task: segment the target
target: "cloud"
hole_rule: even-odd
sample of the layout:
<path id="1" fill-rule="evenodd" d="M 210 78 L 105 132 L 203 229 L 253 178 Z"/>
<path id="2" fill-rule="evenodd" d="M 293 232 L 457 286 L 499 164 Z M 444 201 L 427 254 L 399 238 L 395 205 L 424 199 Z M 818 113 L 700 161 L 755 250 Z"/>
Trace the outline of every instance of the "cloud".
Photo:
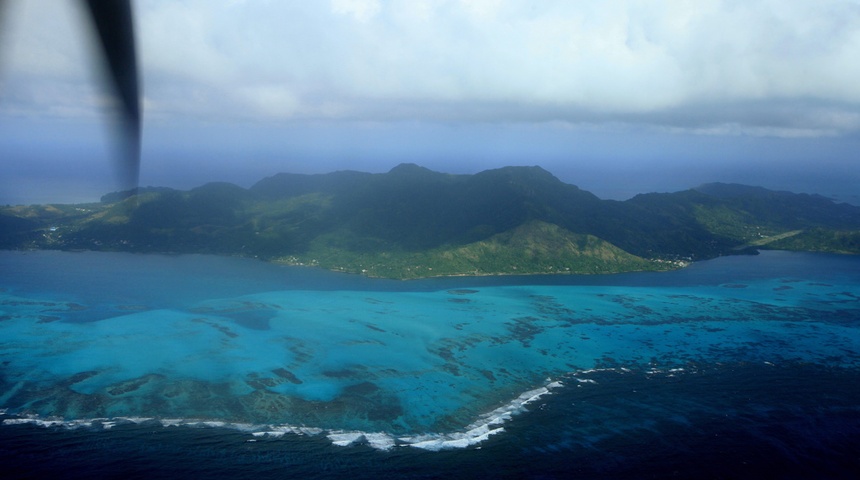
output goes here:
<path id="1" fill-rule="evenodd" d="M 361 22 L 367 22 L 379 13 L 381 6 L 379 0 L 331 0 L 331 6 L 332 10 L 335 14 L 348 15 Z"/>
<path id="2" fill-rule="evenodd" d="M 235 121 L 382 121 L 634 123 L 710 134 L 793 135 L 839 135 L 859 130 L 860 96 L 860 4 L 854 1 L 825 0 L 817 2 L 707 0 L 647 2 L 611 0 L 601 2 L 485 0 L 360 0 L 248 2 L 142 0 L 135 3 L 148 118 Z M 60 36 L 77 35 L 72 27 L 38 27 L 16 29 L 16 37 L 36 36 L 16 50 L 26 71 L 48 83 L 59 79 L 76 84 L 88 81 L 85 76 L 71 74 L 75 53 L 65 60 L 44 46 L 64 43 Z M 29 87 L 19 83 L 11 86 L 20 91 Z"/>

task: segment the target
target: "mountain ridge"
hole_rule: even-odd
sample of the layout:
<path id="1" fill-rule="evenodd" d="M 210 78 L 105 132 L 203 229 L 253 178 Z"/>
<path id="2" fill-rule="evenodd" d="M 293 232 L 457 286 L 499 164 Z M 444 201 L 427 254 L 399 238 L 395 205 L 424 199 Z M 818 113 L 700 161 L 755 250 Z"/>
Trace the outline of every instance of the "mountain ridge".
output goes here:
<path id="1" fill-rule="evenodd" d="M 274 174 L 246 188 L 226 182 L 213 182 L 185 191 L 159 187 L 107 194 L 96 204 L 5 207 L 0 210 L 0 248 L 46 248 L 230 254 L 250 256 L 283 263 L 313 265 L 349 272 L 398 278 L 435 275 L 535 273 L 605 273 L 636 270 L 663 270 L 701 259 L 750 252 L 755 248 L 778 248 L 860 254 L 860 207 L 838 204 L 822 196 L 771 191 L 760 187 L 714 183 L 672 193 L 644 193 L 625 201 L 605 200 L 561 180 L 539 166 L 511 166 L 465 175 L 436 172 L 414 164 L 400 164 L 384 174 L 344 170 L 327 174 Z M 619 250 L 609 261 L 597 261 L 613 249 Z"/>

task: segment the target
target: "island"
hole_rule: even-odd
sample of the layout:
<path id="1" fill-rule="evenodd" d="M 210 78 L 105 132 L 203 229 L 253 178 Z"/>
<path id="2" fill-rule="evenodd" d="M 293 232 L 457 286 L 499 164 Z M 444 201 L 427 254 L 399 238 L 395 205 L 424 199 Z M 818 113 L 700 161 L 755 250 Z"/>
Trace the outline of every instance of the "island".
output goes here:
<path id="1" fill-rule="evenodd" d="M 694 261 L 725 255 L 752 254 L 763 248 L 854 254 L 860 253 L 860 207 L 836 202 L 820 195 L 790 193 L 743 185 L 713 183 L 678 192 L 641 194 L 625 201 L 605 200 L 559 179 L 540 167 L 506 167 L 468 175 L 443 174 L 412 164 L 402 164 L 383 174 L 347 171 L 313 175 L 281 173 L 263 179 L 247 189 L 228 183 L 211 183 L 186 191 L 154 186 L 105 195 L 98 203 L 0 206 L 0 248 L 121 251 L 163 253 L 203 253 L 246 256 L 288 265 L 305 265 L 376 277 L 403 279 L 458 275 L 592 274 L 679 269 Z"/>

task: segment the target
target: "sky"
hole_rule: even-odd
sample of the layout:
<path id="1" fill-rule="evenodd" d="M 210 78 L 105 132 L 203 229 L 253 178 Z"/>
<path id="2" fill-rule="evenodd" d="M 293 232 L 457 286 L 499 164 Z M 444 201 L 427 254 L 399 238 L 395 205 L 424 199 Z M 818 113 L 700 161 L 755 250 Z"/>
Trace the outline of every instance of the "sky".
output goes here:
<path id="1" fill-rule="evenodd" d="M 639 193 L 682 190 L 715 181 L 760 185 L 774 189 L 823 194 L 860 205 L 860 0 L 635 1 L 521 0 L 133 0 L 143 98 L 142 184 L 187 189 L 212 181 L 229 181 L 245 187 L 277 172 L 322 173 L 338 170 L 384 172 L 405 161 L 447 173 L 470 173 L 510 165 L 540 165 L 562 180 L 606 198 L 623 200 Z M 100 75 L 100 61 L 86 16 L 76 2 L 49 0 L 0 0 L 0 204 L 92 201 L 119 186 L 111 159 L 112 98 Z"/>

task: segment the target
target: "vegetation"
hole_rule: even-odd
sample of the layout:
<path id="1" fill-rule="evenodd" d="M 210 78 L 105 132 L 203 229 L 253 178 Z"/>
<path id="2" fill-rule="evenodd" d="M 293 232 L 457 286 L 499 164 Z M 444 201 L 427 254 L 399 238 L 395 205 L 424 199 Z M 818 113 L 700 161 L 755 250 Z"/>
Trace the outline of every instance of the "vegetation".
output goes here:
<path id="1" fill-rule="evenodd" d="M 341 172 L 323 175 L 279 174 L 262 180 L 248 190 L 228 183 L 212 183 L 185 192 L 161 187 L 108 194 L 97 204 L 0 207 L 0 248 L 44 248 L 229 254 L 251 256 L 284 263 L 309 265 L 382 277 L 405 278 L 445 275 L 600 273 L 676 268 L 688 261 L 747 251 L 753 247 L 853 253 L 860 253 L 860 208 L 836 203 L 819 196 L 787 193 L 737 185 L 712 184 L 677 193 L 640 195 L 625 202 L 607 201 L 560 181 L 540 167 L 509 167 L 468 175 L 449 175 L 406 164 L 384 174 Z"/>
<path id="2" fill-rule="evenodd" d="M 279 262 L 297 265 L 314 265 L 340 271 L 365 274 L 371 276 L 406 279 L 433 276 L 523 274 L 590 274 L 626 271 L 665 270 L 681 266 L 678 262 L 649 261 L 630 254 L 594 236 L 574 234 L 554 225 L 539 221 L 531 221 L 510 231 L 494 235 L 487 239 L 459 246 L 440 247 L 424 251 L 413 251 L 374 249 L 348 250 L 334 246 L 324 238 L 305 255 L 279 258 Z"/>
<path id="3" fill-rule="evenodd" d="M 860 230 L 848 231 L 844 231 L 828 230 L 820 228 L 816 228 L 805 231 L 799 232 L 798 234 L 779 239 L 769 244 L 770 248 L 790 250 L 813 251 L 846 254 L 853 254 L 860 253 Z"/>

